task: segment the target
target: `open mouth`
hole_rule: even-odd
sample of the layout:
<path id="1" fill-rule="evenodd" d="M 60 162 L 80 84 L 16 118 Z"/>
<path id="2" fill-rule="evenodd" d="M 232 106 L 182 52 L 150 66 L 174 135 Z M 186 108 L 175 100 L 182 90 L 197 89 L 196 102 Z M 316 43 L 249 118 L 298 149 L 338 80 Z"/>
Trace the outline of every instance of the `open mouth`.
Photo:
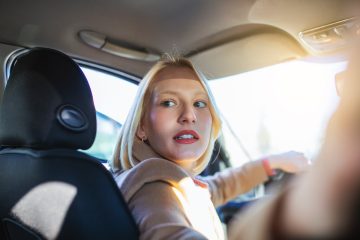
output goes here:
<path id="1" fill-rule="evenodd" d="M 199 136 L 195 131 L 191 130 L 184 130 L 175 135 L 173 139 L 177 142 L 180 143 L 189 144 L 197 141 L 198 139 L 199 141 Z"/>
<path id="2" fill-rule="evenodd" d="M 189 134 L 185 134 L 183 135 L 177 136 L 174 138 L 178 140 L 183 139 L 199 139 L 197 138 L 193 135 Z"/>

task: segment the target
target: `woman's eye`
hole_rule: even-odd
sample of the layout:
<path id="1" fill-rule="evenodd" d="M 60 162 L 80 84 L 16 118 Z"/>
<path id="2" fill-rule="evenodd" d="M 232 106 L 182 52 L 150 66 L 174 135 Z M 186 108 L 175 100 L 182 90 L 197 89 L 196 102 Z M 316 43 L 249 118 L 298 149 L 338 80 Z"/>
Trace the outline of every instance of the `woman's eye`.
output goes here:
<path id="1" fill-rule="evenodd" d="M 165 100 L 167 101 L 163 101 L 162 100 L 161 105 L 167 107 L 171 107 L 176 105 L 174 101 L 172 100 Z"/>
<path id="2" fill-rule="evenodd" d="M 194 103 L 194 106 L 198 108 L 205 108 L 207 105 L 207 103 L 203 101 L 198 101 Z"/>

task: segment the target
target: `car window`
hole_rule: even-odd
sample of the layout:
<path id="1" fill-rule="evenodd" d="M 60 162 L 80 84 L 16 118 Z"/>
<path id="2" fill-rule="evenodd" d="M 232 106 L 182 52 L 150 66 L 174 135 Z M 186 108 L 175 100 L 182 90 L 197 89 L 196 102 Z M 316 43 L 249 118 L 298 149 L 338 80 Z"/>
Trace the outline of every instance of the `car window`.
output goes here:
<path id="1" fill-rule="evenodd" d="M 238 166 L 251 159 L 256 159 L 268 155 L 290 150 L 301 151 L 311 159 L 315 157 L 323 139 L 324 129 L 329 118 L 338 103 L 338 98 L 335 86 L 335 75 L 345 69 L 347 62 L 318 63 L 296 60 L 237 75 L 211 81 L 210 84 L 224 119 L 224 141 L 233 166 Z"/>
<path id="2" fill-rule="evenodd" d="M 91 148 L 85 151 L 90 154 L 101 159 L 108 160 L 111 158 L 117 139 L 121 127 L 125 120 L 135 96 L 137 88 L 137 84 L 134 82 L 122 77 L 91 68 L 81 67 L 88 80 L 93 94 L 94 102 L 97 112 L 97 133 L 95 141 Z"/>

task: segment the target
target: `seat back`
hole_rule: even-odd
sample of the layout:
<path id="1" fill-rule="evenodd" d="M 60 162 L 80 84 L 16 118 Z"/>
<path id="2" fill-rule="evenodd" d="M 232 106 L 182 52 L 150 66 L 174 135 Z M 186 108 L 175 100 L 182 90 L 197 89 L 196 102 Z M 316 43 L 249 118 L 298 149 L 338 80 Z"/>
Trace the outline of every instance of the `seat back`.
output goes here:
<path id="1" fill-rule="evenodd" d="M 60 52 L 51 49 L 35 48 L 20 57 L 14 65 L 3 96 L 0 111 L 0 198 L 0 239 L 138 239 L 138 231 L 130 212 L 112 176 L 98 160 L 78 150 L 89 148 L 93 143 L 96 132 L 96 114 L 90 88 L 84 75 L 79 67 L 71 58 Z"/>

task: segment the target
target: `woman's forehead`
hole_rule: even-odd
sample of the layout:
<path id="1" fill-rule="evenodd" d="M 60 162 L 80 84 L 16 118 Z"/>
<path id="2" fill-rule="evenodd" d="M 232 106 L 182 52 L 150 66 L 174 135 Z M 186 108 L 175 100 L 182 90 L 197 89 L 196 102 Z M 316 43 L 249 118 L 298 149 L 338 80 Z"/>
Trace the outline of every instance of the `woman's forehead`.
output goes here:
<path id="1" fill-rule="evenodd" d="M 174 79 L 187 79 L 198 80 L 198 78 L 195 72 L 191 68 L 184 66 L 167 66 L 159 71 L 155 76 L 155 79 L 153 80 L 159 81 L 157 80 Z"/>
<path id="2" fill-rule="evenodd" d="M 168 78 L 166 79 L 162 79 L 155 82 L 153 86 L 152 95 L 155 96 L 155 95 L 170 94 L 196 96 L 194 95 L 199 96 L 199 95 L 206 96 L 208 95 L 203 86 L 200 82 L 201 81 L 193 79 L 173 78 Z"/>

